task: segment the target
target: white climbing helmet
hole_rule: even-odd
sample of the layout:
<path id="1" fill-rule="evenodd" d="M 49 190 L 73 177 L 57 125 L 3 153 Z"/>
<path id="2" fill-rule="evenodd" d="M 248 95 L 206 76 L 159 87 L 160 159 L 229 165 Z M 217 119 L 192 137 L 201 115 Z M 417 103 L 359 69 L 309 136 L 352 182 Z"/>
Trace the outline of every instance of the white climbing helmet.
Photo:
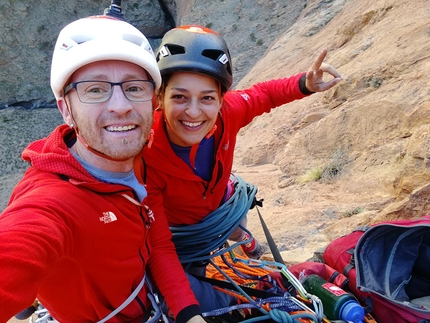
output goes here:
<path id="1" fill-rule="evenodd" d="M 126 22 L 106 16 L 93 16 L 74 21 L 63 28 L 59 35 L 54 49 L 51 67 L 51 87 L 56 99 L 63 95 L 63 90 L 72 74 L 78 69 L 83 66 L 93 62 L 107 60 L 118 60 L 130 62 L 140 66 L 145 69 L 156 84 L 156 90 L 161 86 L 161 77 L 153 51 L 147 39 L 137 28 Z"/>

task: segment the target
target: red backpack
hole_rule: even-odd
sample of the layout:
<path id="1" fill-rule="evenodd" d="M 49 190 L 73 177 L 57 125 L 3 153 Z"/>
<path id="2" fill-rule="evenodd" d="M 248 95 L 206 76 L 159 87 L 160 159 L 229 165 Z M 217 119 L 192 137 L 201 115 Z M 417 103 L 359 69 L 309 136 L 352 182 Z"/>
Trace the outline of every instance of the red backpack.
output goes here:
<path id="1" fill-rule="evenodd" d="M 334 240 L 327 246 L 323 254 L 325 263 L 349 278 L 347 289 L 355 295 L 367 312 L 371 313 L 375 319 L 382 323 L 421 323 L 430 322 L 430 215 L 413 220 L 400 220 L 380 223 L 369 227 L 359 229 L 347 235 Z"/>

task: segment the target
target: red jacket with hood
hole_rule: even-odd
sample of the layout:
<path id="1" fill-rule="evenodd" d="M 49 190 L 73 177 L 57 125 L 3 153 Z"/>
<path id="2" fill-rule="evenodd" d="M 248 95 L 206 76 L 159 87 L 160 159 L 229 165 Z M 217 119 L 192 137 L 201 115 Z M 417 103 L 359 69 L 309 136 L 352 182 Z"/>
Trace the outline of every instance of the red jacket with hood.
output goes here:
<path id="1" fill-rule="evenodd" d="M 167 224 L 163 215 L 154 214 L 155 220 L 151 222 L 142 205 L 135 200 L 134 192 L 128 187 L 101 182 L 92 177 L 70 153 L 64 141 L 74 134 L 66 124 L 55 129 L 47 138 L 33 142 L 23 151 L 23 158 L 32 164 L 14 190 L 8 206 L 0 216 L 0 322 L 4 322 L 31 304 L 36 296 L 59 322 L 96 322 L 106 316 L 124 302 L 140 282 L 146 272 L 164 296 L 173 314 L 182 317 L 182 322 L 199 313 L 198 305 L 176 255 Z M 109 322 L 139 322 L 149 305 L 146 284 L 136 299 Z"/>
<path id="2" fill-rule="evenodd" d="M 211 180 L 208 182 L 194 174 L 193 170 L 179 157 L 175 153 L 171 147 L 166 132 L 163 111 L 156 111 L 154 123 L 154 138 L 151 148 L 144 150 L 144 158 L 146 165 L 145 174 L 148 192 L 148 205 L 158 214 L 165 213 L 170 225 L 189 225 L 198 223 L 208 214 L 218 208 L 223 198 L 232 169 L 234 151 L 237 133 L 257 116 L 270 111 L 271 109 L 304 97 L 308 94 L 305 85 L 305 74 L 300 74 L 293 77 L 259 83 L 246 90 L 234 90 L 226 92 L 216 124 L 217 128 L 214 134 L 215 138 L 215 166 L 213 170 Z"/>

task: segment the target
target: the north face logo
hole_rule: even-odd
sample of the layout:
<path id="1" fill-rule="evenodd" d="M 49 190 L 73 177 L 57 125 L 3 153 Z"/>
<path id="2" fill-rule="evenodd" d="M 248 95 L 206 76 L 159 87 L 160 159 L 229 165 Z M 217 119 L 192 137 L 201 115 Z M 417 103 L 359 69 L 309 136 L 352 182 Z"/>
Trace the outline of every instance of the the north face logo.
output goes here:
<path id="1" fill-rule="evenodd" d="M 229 140 L 227 143 L 222 146 L 223 151 L 224 150 L 228 150 L 229 148 Z"/>
<path id="2" fill-rule="evenodd" d="M 248 94 L 244 93 L 242 93 L 241 95 L 247 102 L 250 98 L 250 96 Z"/>
<path id="3" fill-rule="evenodd" d="M 117 220 L 117 218 L 115 214 L 113 212 L 109 211 L 107 212 L 103 212 L 103 217 L 100 217 L 100 221 L 106 223 L 104 224 L 109 223 Z"/>

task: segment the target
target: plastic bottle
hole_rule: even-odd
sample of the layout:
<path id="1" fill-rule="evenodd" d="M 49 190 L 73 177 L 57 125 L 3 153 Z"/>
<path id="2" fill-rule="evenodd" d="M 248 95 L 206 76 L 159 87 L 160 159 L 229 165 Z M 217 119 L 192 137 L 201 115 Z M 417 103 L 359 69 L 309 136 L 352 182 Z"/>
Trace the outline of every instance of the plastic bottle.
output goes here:
<path id="1" fill-rule="evenodd" d="M 363 323 L 365 314 L 363 307 L 358 302 L 354 296 L 335 285 L 326 281 L 318 275 L 313 274 L 308 276 L 303 280 L 302 284 L 306 291 L 318 297 L 322 302 L 324 309 L 324 314 L 331 320 L 339 320 L 350 321 L 356 323 Z"/>

